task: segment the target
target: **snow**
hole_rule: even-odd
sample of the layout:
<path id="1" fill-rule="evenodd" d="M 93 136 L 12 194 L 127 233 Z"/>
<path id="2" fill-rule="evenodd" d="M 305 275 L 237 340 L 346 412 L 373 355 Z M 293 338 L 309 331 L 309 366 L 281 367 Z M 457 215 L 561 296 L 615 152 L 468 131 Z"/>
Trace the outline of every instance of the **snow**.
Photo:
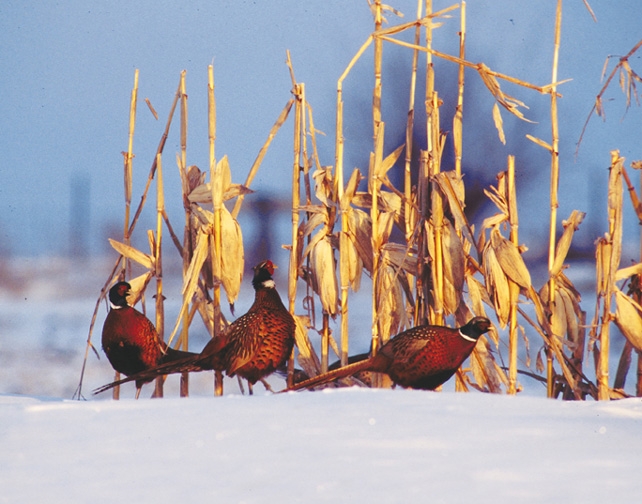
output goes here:
<path id="1" fill-rule="evenodd" d="M 634 502 L 642 491 L 642 436 L 642 399 L 629 399 L 611 403 L 553 401 L 541 398 L 394 390 L 352 389 L 313 392 L 155 400 L 77 401 L 8 395 L 0 395 L 0 502 L 156 502 L 294 503 L 299 502 L 565 502 Z"/>
<path id="2" fill-rule="evenodd" d="M 177 376 L 168 377 L 163 400 L 148 400 L 153 388 L 147 384 L 137 402 L 132 384 L 122 387 L 120 401 L 112 401 L 109 393 L 93 396 L 90 390 L 111 380 L 114 373 L 100 349 L 100 361 L 90 351 L 83 387 L 83 401 L 71 400 L 80 375 L 90 317 L 108 265 L 96 262 L 79 269 L 73 265 L 13 261 L 5 271 L 0 293 L 0 503 L 219 502 L 223 503 L 406 502 L 519 502 L 546 503 L 637 502 L 642 492 L 642 398 L 608 402 L 564 402 L 545 399 L 542 385 L 522 376 L 524 392 L 515 397 L 478 393 L 455 393 L 450 382 L 442 393 L 402 390 L 334 389 L 321 392 L 270 394 L 257 384 L 254 396 L 241 396 L 235 379 L 225 379 L 225 397 L 212 398 L 212 372 L 190 375 L 190 399 L 177 398 Z M 175 315 L 180 288 L 167 277 L 167 321 Z M 100 307 L 93 342 L 97 346 L 106 308 Z M 197 350 L 204 345 L 195 329 L 189 348 Z M 241 314 L 252 297 L 246 294 L 236 307 Z M 283 379 L 274 376 L 270 381 L 276 391 L 283 387 Z"/>

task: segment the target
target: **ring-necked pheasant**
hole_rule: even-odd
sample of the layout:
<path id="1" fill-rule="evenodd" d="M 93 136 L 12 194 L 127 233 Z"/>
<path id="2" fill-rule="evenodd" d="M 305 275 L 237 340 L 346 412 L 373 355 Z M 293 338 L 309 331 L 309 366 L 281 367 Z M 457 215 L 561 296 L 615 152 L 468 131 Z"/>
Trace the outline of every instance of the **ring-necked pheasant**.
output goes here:
<path id="1" fill-rule="evenodd" d="M 109 389 L 118 384 L 134 380 L 150 380 L 160 375 L 184 372 L 213 370 L 224 371 L 229 376 L 237 375 L 247 380 L 251 385 L 272 373 L 286 362 L 292 351 L 294 344 L 295 321 L 283 304 L 277 291 L 272 276 L 276 267 L 271 261 L 266 260 L 255 267 L 252 283 L 255 290 L 255 300 L 248 312 L 233 322 L 222 335 L 209 341 L 200 354 L 176 361 L 160 365 L 127 378 L 101 387 L 93 393 L 99 393 Z"/>
<path id="2" fill-rule="evenodd" d="M 115 370 L 127 376 L 131 376 L 164 363 L 192 356 L 197 354 L 176 350 L 170 347 L 160 338 L 152 322 L 144 315 L 128 304 L 127 299 L 132 286 L 128 283 L 120 281 L 110 289 L 108 296 L 111 308 L 104 322 L 102 334 L 102 347 L 110 363 Z M 136 379 L 136 398 L 138 398 L 143 384 L 153 380 L 149 379 Z"/>
<path id="3" fill-rule="evenodd" d="M 300 390 L 350 376 L 363 371 L 387 373 L 395 384 L 415 389 L 433 390 L 450 379 L 473 350 L 479 337 L 491 328 L 491 322 L 483 317 L 475 317 L 459 329 L 430 325 L 421 325 L 405 331 L 390 339 L 379 351 L 376 355 L 328 372 L 298 383 L 287 390 Z"/>

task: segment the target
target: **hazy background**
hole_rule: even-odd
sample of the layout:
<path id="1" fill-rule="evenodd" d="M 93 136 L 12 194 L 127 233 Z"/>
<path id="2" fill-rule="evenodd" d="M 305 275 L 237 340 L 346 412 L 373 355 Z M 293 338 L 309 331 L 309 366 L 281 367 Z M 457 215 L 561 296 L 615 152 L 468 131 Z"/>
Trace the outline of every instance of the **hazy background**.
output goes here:
<path id="1" fill-rule="evenodd" d="M 317 128 L 328 135 L 319 137 L 321 162 L 333 165 L 336 80 L 374 27 L 366 1 L 207 1 L 113 2 L 71 1 L 51 3 L 3 1 L 0 5 L 0 132 L 0 252 L 4 257 L 65 256 L 74 248 L 77 254 L 114 256 L 105 237 L 122 235 L 123 211 L 122 152 L 127 149 L 128 109 L 135 68 L 140 69 L 138 118 L 134 143 L 134 203 L 138 202 L 178 84 L 180 71 L 186 68 L 189 99 L 188 163 L 208 168 L 206 102 L 207 64 L 214 63 L 217 106 L 217 159 L 227 153 L 236 183 L 243 181 L 270 128 L 290 96 L 290 78 L 285 62 L 285 50 L 290 49 L 297 80 L 304 83 Z M 585 119 L 602 84 L 599 79 L 606 56 L 626 54 L 641 37 L 642 2 L 590 0 L 599 22 L 595 23 L 580 0 L 565 1 L 558 79 L 574 79 L 560 87 L 560 130 L 561 142 L 560 221 L 575 208 L 588 212 L 575 244 L 590 249 L 605 222 L 605 190 L 610 149 L 618 149 L 629 160 L 642 158 L 640 109 L 635 105 L 624 118 L 625 102 L 615 82 L 606 95 L 607 124 L 593 118 L 576 162 L 573 154 Z M 527 132 L 550 142 L 549 97 L 502 83 L 504 91 L 529 105 L 526 116 L 539 124 L 524 123 L 503 112 L 507 146 L 500 144 L 491 119 L 492 100 L 475 72 L 467 70 L 464 116 L 464 170 L 469 188 L 487 186 L 505 166 L 507 154 L 516 154 L 521 238 L 529 247 L 532 261 L 541 254 L 547 241 L 550 156 L 523 137 Z M 474 62 L 482 61 L 495 70 L 541 85 L 550 82 L 555 0 L 468 1 L 467 58 Z M 356 166 L 366 170 L 371 143 L 372 50 L 368 51 L 345 83 L 346 171 Z M 289 198 L 292 124 L 289 120 L 274 141 L 259 173 L 241 221 L 249 251 L 258 225 L 249 208 L 261 198 Z M 386 45 L 384 52 L 384 115 L 388 151 L 402 143 L 408 99 L 411 51 Z M 170 213 L 178 229 L 182 218 L 175 155 L 179 150 L 177 116 L 164 152 L 165 190 Z M 450 130 L 456 66 L 437 60 L 437 87 L 446 104 L 442 108 L 442 128 Z M 436 32 L 435 48 L 456 54 L 459 19 L 454 17 Z M 289 241 L 287 223 L 289 212 L 276 206 L 276 220 L 267 223 L 277 248 Z M 416 1 L 395 0 L 392 5 L 406 15 L 402 20 L 389 13 L 389 25 L 415 18 Z M 156 122 L 143 101 L 148 97 L 160 115 Z M 632 242 L 637 243 L 637 221 L 629 218 Z M 446 152 L 442 169 L 452 169 L 450 151 Z M 420 128 L 415 141 L 426 145 Z M 630 62 L 639 71 L 640 54 Z M 452 3 L 435 1 L 435 10 Z M 422 95 L 417 96 L 417 110 L 422 110 Z"/>

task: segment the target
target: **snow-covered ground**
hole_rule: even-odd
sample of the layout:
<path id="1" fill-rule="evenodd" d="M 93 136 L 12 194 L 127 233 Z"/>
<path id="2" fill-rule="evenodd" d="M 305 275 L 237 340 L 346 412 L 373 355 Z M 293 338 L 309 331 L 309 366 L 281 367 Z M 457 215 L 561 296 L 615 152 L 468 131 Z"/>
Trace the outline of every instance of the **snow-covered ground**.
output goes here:
<path id="1" fill-rule="evenodd" d="M 631 399 L 608 403 L 567 403 L 539 398 L 392 390 L 336 389 L 325 392 L 155 400 L 87 401 L 51 400 L 21 396 L 0 395 L 0 502 L 95 503 L 133 502 L 309 503 L 314 502 L 381 503 L 433 502 L 634 503 L 642 496 L 642 399 Z"/>
<path id="2" fill-rule="evenodd" d="M 305 503 L 316 502 L 502 502 L 619 503 L 638 502 L 642 493 L 642 399 L 630 399 L 607 403 L 550 401 L 538 383 L 525 383 L 525 392 L 516 398 L 477 393 L 455 394 L 448 385 L 442 393 L 396 390 L 347 389 L 270 395 L 258 384 L 254 396 L 240 396 L 235 379 L 226 379 L 226 396 L 212 398 L 212 373 L 192 374 L 189 400 L 177 398 L 177 376 L 167 379 L 164 400 L 133 400 L 134 388 L 129 384 L 121 390 L 122 401 L 111 401 L 109 393 L 94 398 L 90 390 L 111 380 L 113 373 L 100 348 L 100 330 L 107 309 L 100 307 L 93 340 L 102 357 L 89 356 L 83 391 L 86 401 L 71 401 L 79 379 L 91 314 L 109 265 L 91 262 L 81 268 L 49 260 L 0 265 L 0 503 L 137 502 Z M 201 349 L 207 335 L 193 334 L 193 350 Z M 167 279 L 168 311 L 173 310 L 170 293 L 180 290 Z M 244 313 L 252 299 L 245 294 L 236 311 Z M 276 376 L 271 380 L 277 391 L 284 383 Z M 148 398 L 153 388 L 147 384 L 141 397 Z"/>

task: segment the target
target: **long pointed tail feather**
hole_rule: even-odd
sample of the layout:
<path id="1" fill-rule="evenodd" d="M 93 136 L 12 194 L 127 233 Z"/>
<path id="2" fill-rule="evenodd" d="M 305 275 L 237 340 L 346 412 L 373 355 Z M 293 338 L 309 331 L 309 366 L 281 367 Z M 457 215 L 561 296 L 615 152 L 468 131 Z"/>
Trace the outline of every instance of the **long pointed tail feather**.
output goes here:
<path id="1" fill-rule="evenodd" d="M 285 391 L 294 391 L 308 388 L 327 383 L 331 381 L 348 377 L 362 371 L 369 371 L 372 363 L 372 359 L 368 358 L 367 359 L 360 361 L 326 372 L 298 383 L 286 389 Z"/>
<path id="2" fill-rule="evenodd" d="M 186 357 L 176 360 L 169 361 L 144 371 L 134 374 L 122 379 L 105 385 L 98 388 L 93 391 L 94 396 L 122 384 L 134 381 L 141 383 L 147 383 L 159 376 L 178 373 L 202 371 L 210 369 L 206 364 L 199 354 L 191 354 Z"/>

